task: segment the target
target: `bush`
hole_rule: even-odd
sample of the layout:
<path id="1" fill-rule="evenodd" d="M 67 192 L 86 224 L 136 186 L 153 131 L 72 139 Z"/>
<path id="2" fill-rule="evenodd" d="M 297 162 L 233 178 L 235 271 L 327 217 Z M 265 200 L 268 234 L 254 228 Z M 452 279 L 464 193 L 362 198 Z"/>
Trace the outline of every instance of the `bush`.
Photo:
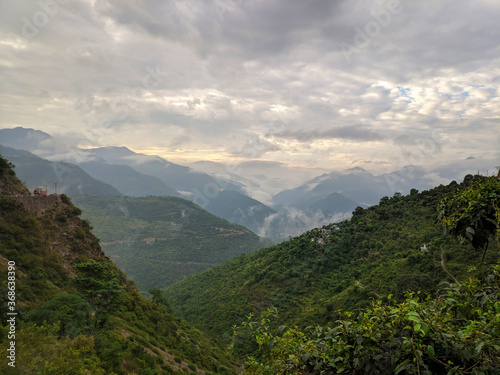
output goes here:
<path id="1" fill-rule="evenodd" d="M 369 308 L 363 310 L 356 316 L 352 313 L 344 313 L 332 328 L 322 327 L 310 328 L 303 332 L 296 328 L 287 328 L 283 326 L 272 328 L 271 322 L 277 314 L 277 309 L 268 309 L 259 321 L 253 321 L 252 315 L 244 324 L 253 334 L 261 355 L 259 359 L 250 357 L 247 365 L 249 374 L 325 374 L 329 373 L 348 374 L 420 374 L 424 375 L 443 374 L 500 374 L 500 290 L 498 284 L 500 265 L 496 265 L 485 283 L 473 278 L 461 285 L 450 286 L 442 296 L 434 299 L 428 296 L 425 300 L 421 300 L 419 294 L 408 293 L 404 302 L 392 305 L 391 298 L 385 304 L 380 300 L 374 301 Z"/>

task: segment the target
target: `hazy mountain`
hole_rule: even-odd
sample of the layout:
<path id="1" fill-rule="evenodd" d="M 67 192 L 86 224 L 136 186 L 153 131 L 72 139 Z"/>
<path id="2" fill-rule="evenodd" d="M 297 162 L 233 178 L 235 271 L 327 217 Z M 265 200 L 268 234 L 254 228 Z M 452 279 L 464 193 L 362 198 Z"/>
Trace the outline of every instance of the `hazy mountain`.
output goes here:
<path id="1" fill-rule="evenodd" d="M 229 190 L 234 190 L 242 192 L 241 185 L 230 182 L 219 180 L 205 173 L 197 172 L 188 167 L 181 166 L 170 162 L 158 156 L 154 156 L 136 153 L 125 147 L 105 147 L 88 150 L 88 152 L 112 164 L 122 164 L 127 165 L 144 174 L 157 177 L 167 185 L 172 187 L 189 199 L 202 206 L 206 206 L 208 200 L 219 191 L 224 189 Z"/>
<path id="2" fill-rule="evenodd" d="M 2 155 L 15 165 L 15 170 L 18 178 L 24 182 L 31 191 L 34 187 L 41 186 L 47 187 L 48 193 L 53 193 L 55 190 L 55 183 L 57 183 L 57 192 L 69 195 L 79 195 L 83 194 L 100 195 L 122 195 L 116 188 L 92 177 L 79 167 L 70 163 L 58 162 L 52 162 L 41 158 L 25 150 L 18 150 L 0 145 L 0 154 Z"/>
<path id="3" fill-rule="evenodd" d="M 109 164 L 106 162 L 96 160 L 77 164 L 91 176 L 108 184 L 114 187 L 126 196 L 135 196 L 139 197 L 151 195 L 162 196 L 173 196 L 180 197 L 181 195 L 173 188 L 164 184 L 159 178 L 140 173 L 131 167 L 124 165 Z"/>
<path id="4" fill-rule="evenodd" d="M 223 190 L 215 197 L 209 200 L 209 202 L 205 209 L 215 215 L 235 223 L 240 224 L 253 231 L 259 233 L 262 228 L 263 224 L 267 217 L 277 213 L 277 211 L 256 200 L 236 191 L 227 190 Z"/>
<path id="5" fill-rule="evenodd" d="M 291 167 L 284 163 L 271 161 L 255 160 L 251 160 L 232 165 L 228 165 L 210 161 L 200 161 L 189 164 L 193 169 L 221 177 L 221 176 L 244 185 L 245 194 L 265 204 L 272 205 L 272 196 L 284 190 L 298 186 L 327 171 L 320 168 L 309 168 Z"/>
<path id="6" fill-rule="evenodd" d="M 361 205 L 359 203 L 351 199 L 350 199 L 339 193 L 332 193 L 326 197 L 317 201 L 309 206 L 308 210 L 313 212 L 320 211 L 326 215 L 330 214 L 346 212 L 352 212 L 356 207 Z"/>
<path id="7" fill-rule="evenodd" d="M 402 176 L 401 172 L 395 172 L 376 176 L 362 168 L 357 167 L 341 172 L 337 171 L 319 176 L 296 188 L 283 191 L 273 197 L 273 203 L 280 205 L 291 205 L 295 207 L 302 208 L 317 204 L 320 201 L 324 199 L 334 192 L 340 193 L 347 198 L 364 205 L 372 205 L 378 203 L 381 197 L 386 196 L 391 196 L 396 192 L 407 194 L 411 188 L 425 189 L 434 186 L 431 181 L 428 181 L 425 177 L 425 172 L 421 169 L 412 167 L 412 173 Z"/>
<path id="8" fill-rule="evenodd" d="M 12 148 L 24 150 L 34 150 L 49 146 L 54 137 L 42 131 L 28 128 L 17 127 L 10 129 L 0 129 L 0 144 Z"/>

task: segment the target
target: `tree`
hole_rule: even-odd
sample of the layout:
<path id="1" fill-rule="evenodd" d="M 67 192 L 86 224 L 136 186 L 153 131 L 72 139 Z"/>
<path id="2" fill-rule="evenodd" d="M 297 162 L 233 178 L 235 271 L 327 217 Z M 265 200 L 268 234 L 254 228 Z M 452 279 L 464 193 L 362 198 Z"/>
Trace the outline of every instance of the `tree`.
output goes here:
<path id="1" fill-rule="evenodd" d="M 490 237 L 496 233 L 499 235 L 500 211 L 500 181 L 495 177 L 477 177 L 474 179 L 464 179 L 465 188 L 456 192 L 451 199 L 444 199 L 440 204 L 438 210 L 438 219 L 444 227 L 446 231 L 463 243 L 470 243 L 474 249 L 483 251 L 483 260 L 486 253 Z"/>
<path id="2" fill-rule="evenodd" d="M 166 311 L 171 311 L 171 308 L 166 297 L 164 296 L 162 291 L 157 287 L 156 287 L 148 291 L 152 297 L 152 301 L 166 308 L 168 310 Z"/>
<path id="3" fill-rule="evenodd" d="M 259 347 L 259 357 L 250 357 L 247 363 L 248 374 L 264 375 L 289 374 L 348 374 L 353 375 L 376 374 L 383 375 L 404 374 L 439 375 L 458 374 L 495 375 L 500 373 L 500 309 L 498 285 L 500 266 L 496 266 L 492 275 L 483 282 L 473 279 L 451 287 L 439 298 L 421 299 L 419 293 L 408 293 L 404 302 L 394 303 L 389 295 L 388 302 L 377 300 L 357 314 L 345 312 L 329 327 L 309 327 L 303 330 L 297 328 L 272 325 L 277 316 L 277 311 L 274 307 L 262 313 L 261 318 L 256 320 L 251 314 L 242 326 L 249 330 Z"/>
<path id="4" fill-rule="evenodd" d="M 65 294 L 56 297 L 42 304 L 36 309 L 30 313 L 30 320 L 40 325 L 46 323 L 59 325 L 59 337 L 61 338 L 66 335 L 75 336 L 82 332 L 89 323 L 90 316 L 93 309 L 89 303 L 79 295 L 71 294 Z"/>
<path id="5" fill-rule="evenodd" d="M 96 308 L 95 315 L 95 322 L 94 326 L 102 326 L 106 321 L 109 314 L 119 305 L 120 299 L 120 294 L 124 290 L 118 279 L 115 271 L 112 265 L 106 262 L 101 262 L 93 260 L 88 261 L 76 264 L 75 267 L 80 275 L 73 280 L 73 282 L 87 300 Z"/>

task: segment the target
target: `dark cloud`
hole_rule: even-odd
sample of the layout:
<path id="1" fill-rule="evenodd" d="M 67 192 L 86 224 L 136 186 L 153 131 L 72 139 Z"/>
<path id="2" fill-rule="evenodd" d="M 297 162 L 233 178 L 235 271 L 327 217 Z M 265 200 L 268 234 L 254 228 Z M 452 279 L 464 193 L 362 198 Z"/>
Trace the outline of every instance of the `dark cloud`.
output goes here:
<path id="1" fill-rule="evenodd" d="M 366 126 L 357 124 L 357 125 L 346 126 L 337 128 L 333 128 L 325 130 L 314 130 L 304 129 L 293 131 L 286 130 L 275 135 L 278 137 L 289 138 L 304 142 L 308 142 L 321 139 L 341 139 L 353 141 L 367 142 L 374 141 L 379 141 L 385 139 L 383 135 Z"/>

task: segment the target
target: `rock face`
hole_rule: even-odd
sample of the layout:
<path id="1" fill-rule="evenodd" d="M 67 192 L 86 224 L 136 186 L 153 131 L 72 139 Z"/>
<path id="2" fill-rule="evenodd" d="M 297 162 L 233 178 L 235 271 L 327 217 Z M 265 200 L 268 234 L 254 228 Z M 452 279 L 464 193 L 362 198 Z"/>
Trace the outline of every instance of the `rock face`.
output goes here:
<path id="1" fill-rule="evenodd" d="M 60 197 L 54 193 L 50 195 L 44 196 L 18 195 L 15 195 L 16 200 L 23 204 L 23 205 L 30 213 L 38 216 L 42 215 L 44 211 L 53 207 L 56 203 L 61 201 Z"/>

